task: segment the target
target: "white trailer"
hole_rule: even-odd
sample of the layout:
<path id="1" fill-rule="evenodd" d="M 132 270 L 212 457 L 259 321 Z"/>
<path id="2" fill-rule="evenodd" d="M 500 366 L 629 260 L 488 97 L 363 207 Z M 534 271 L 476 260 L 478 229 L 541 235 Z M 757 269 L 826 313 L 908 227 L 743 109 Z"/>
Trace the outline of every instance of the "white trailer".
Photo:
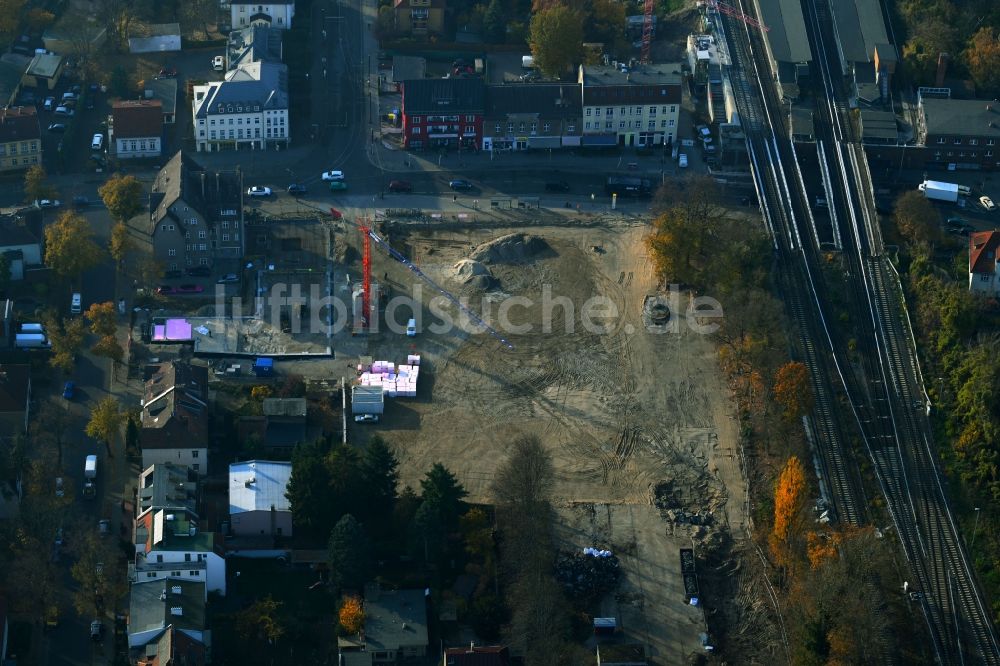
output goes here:
<path id="1" fill-rule="evenodd" d="M 956 203 L 959 197 L 960 189 L 958 185 L 939 181 L 926 180 L 918 186 L 919 191 L 923 192 L 928 199 L 952 203 Z"/>

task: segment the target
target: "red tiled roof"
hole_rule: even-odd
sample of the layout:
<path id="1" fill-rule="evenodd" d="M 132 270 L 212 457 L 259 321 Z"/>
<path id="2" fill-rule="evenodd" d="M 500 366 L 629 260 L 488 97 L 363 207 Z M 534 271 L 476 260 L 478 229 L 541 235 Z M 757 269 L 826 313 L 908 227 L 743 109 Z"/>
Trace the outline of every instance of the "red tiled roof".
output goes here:
<path id="1" fill-rule="evenodd" d="M 112 111 L 114 136 L 120 138 L 135 138 L 158 137 L 162 132 L 163 117 L 162 102 L 158 100 L 127 100 L 114 102 Z"/>
<path id="2" fill-rule="evenodd" d="M 0 144 L 15 141 L 25 141 L 40 138 L 40 128 L 35 107 L 30 106 L 0 109 Z"/>
<path id="3" fill-rule="evenodd" d="M 995 275 L 998 257 L 998 248 L 1000 248 L 1000 232 L 992 231 L 976 232 L 970 235 L 969 258 L 969 273 Z"/>

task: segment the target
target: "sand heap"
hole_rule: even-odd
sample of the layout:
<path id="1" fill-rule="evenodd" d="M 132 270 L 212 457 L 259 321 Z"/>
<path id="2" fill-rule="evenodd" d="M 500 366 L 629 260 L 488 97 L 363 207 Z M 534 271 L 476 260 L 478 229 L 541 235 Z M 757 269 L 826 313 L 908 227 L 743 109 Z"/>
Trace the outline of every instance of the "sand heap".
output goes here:
<path id="1" fill-rule="evenodd" d="M 524 263 L 552 251 L 549 245 L 540 237 L 518 233 L 502 236 L 476 248 L 470 256 L 472 260 L 485 264 L 508 263 Z"/>

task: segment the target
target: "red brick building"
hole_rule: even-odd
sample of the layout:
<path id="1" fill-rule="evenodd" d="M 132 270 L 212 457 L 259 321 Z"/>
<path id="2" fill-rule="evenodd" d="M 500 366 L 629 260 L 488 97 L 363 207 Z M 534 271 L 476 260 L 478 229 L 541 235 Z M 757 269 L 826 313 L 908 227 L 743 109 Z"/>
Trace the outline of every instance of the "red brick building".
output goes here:
<path id="1" fill-rule="evenodd" d="M 437 79 L 409 80 L 401 83 L 403 146 L 407 149 L 440 148 L 477 148 L 481 145 L 485 99 L 485 84 L 480 78 Z"/>

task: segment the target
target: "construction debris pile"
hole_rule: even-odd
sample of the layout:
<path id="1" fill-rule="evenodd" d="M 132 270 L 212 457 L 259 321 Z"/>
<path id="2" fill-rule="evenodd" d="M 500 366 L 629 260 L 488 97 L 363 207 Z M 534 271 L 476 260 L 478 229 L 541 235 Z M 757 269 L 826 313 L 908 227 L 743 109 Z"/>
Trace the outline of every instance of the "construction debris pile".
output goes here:
<path id="1" fill-rule="evenodd" d="M 420 355 L 408 355 L 406 364 L 397 365 L 391 361 L 374 360 L 369 367 L 361 364 L 358 365 L 359 378 L 357 383 L 362 386 L 377 387 L 381 388 L 385 397 L 416 397 L 417 384 L 420 366 Z"/>
<path id="2" fill-rule="evenodd" d="M 555 566 L 555 578 L 563 585 L 568 597 L 583 608 L 592 606 L 608 594 L 615 590 L 618 585 L 621 574 L 619 558 L 607 549 L 587 548 L 582 553 L 578 551 L 569 552 L 563 551 L 559 553 Z"/>

